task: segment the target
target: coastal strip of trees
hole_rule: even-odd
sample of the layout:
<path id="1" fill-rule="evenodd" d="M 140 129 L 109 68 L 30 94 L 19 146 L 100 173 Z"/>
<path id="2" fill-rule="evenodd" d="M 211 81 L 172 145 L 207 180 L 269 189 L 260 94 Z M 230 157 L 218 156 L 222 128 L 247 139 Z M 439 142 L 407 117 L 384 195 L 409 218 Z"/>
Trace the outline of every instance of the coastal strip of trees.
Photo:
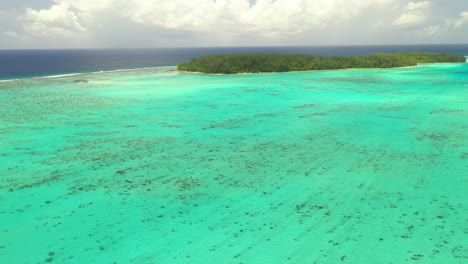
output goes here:
<path id="1" fill-rule="evenodd" d="M 204 56 L 192 59 L 190 62 L 185 62 L 178 65 L 178 70 L 184 71 L 221 74 L 250 73 L 271 72 L 303 71 L 320 70 L 353 69 L 376 68 L 389 68 L 414 66 L 424 63 L 445 63 L 466 62 L 466 58 L 461 55 L 441 53 L 432 53 L 415 52 L 411 53 L 392 53 L 390 54 L 380 53 L 367 56 L 322 56 L 306 55 L 284 54 L 228 54 Z"/>

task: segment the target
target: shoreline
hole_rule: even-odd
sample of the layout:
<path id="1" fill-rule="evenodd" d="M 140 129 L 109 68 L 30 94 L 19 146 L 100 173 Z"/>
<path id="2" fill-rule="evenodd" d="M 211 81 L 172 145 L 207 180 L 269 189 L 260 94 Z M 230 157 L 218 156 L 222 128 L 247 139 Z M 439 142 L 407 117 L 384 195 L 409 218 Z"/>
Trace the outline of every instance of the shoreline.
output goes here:
<path id="1" fill-rule="evenodd" d="M 297 71 L 275 72 L 247 72 L 227 74 L 225 73 L 207 73 L 195 71 L 185 71 L 177 70 L 178 72 L 196 74 L 201 74 L 217 76 L 228 75 L 226 76 L 233 75 L 231 76 L 239 75 L 243 75 L 266 74 L 289 73 L 313 72 L 318 72 L 341 71 L 348 71 L 371 70 L 384 70 L 401 69 L 405 69 L 416 68 L 421 66 L 430 65 L 450 65 L 463 64 L 468 63 L 468 61 L 464 63 L 462 62 L 457 62 L 435 63 L 421 63 L 417 65 L 413 66 L 394 67 L 390 68 L 349 68 L 341 69 L 319 70 L 315 70 Z"/>
<path id="2" fill-rule="evenodd" d="M 197 57 L 181 63 L 177 66 L 179 70 L 190 72 L 199 72 L 211 74 L 233 74 L 252 73 L 275 72 L 315 71 L 332 70 L 365 69 L 386 69 L 416 66 L 423 63 L 466 63 L 466 56 L 458 54 L 419 52 L 398 52 L 396 53 L 378 53 L 362 56 L 328 56 L 301 54 L 292 54 L 286 53 L 282 54 L 270 53 L 221 54 L 210 55 Z"/>

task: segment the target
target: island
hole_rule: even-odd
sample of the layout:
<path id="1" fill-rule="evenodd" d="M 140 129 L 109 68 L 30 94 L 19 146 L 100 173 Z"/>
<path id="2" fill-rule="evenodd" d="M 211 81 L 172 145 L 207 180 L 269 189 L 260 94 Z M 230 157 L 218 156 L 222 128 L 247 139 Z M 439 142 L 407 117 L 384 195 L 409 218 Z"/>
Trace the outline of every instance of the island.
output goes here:
<path id="1" fill-rule="evenodd" d="M 271 72 L 305 71 L 322 70 L 353 69 L 378 68 L 390 68 L 416 66 L 423 63 L 453 63 L 466 62 L 466 58 L 462 55 L 441 53 L 411 52 L 413 53 L 391 53 L 389 54 L 381 53 L 365 56 L 323 56 L 288 54 L 266 54 L 262 53 L 252 54 L 225 54 L 204 56 L 193 59 L 189 62 L 180 63 L 177 68 L 181 71 L 221 74 L 252 73 Z"/>

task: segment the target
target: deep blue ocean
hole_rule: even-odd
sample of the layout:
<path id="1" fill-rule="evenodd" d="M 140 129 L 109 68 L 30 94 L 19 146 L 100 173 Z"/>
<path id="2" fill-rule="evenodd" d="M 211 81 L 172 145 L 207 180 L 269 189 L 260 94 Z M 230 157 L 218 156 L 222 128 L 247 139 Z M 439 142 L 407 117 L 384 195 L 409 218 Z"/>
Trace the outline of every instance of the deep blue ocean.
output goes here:
<path id="1" fill-rule="evenodd" d="M 72 50 L 0 50 L 0 80 L 46 76 L 64 74 L 139 68 L 163 66 L 172 66 L 198 56 L 214 54 L 239 53 L 278 53 L 324 55 L 328 56 L 337 55 L 366 55 L 381 52 L 408 52 L 412 51 L 431 52 L 441 52 L 468 55 L 468 44 L 458 44 L 456 45 L 412 45 L 390 46 L 324 46 L 302 47 L 250 47 L 206 48 L 175 48 L 153 49 L 94 49 Z"/>

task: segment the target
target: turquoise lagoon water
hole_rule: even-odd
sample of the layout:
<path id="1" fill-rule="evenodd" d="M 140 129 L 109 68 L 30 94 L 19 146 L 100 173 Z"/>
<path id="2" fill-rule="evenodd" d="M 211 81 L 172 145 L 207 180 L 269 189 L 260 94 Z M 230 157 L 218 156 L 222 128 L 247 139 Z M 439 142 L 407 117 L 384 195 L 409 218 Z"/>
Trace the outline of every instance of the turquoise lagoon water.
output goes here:
<path id="1" fill-rule="evenodd" d="M 176 72 L 172 67 L 48 78 L 26 79 L 0 83 L 0 263 L 408 263 L 466 263 L 468 258 L 467 191 L 468 151 L 468 64 L 433 64 L 412 68 L 381 70 L 356 70 L 236 75 L 207 75 Z"/>

